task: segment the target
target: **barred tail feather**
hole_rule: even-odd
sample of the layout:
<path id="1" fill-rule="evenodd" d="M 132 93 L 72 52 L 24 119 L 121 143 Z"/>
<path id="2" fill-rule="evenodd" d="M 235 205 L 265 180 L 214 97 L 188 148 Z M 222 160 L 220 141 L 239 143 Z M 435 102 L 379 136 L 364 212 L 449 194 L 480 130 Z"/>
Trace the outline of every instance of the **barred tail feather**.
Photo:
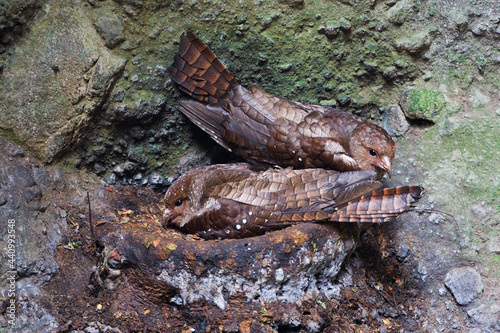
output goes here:
<path id="1" fill-rule="evenodd" d="M 238 82 L 208 47 L 195 35 L 190 31 L 185 35 L 181 35 L 179 52 L 175 55 L 174 62 L 169 69 L 173 81 L 178 84 L 181 90 L 200 101 L 212 103 L 219 101 L 227 92 L 231 85 L 236 85 Z"/>
<path id="2" fill-rule="evenodd" d="M 423 188 L 416 186 L 397 186 L 399 187 L 386 188 L 375 191 L 370 194 L 353 201 L 348 202 L 344 205 L 340 207 L 332 214 L 331 221 L 344 222 L 360 222 L 379 223 L 392 221 L 400 214 L 408 210 L 415 202 L 419 200 L 423 192 Z"/>

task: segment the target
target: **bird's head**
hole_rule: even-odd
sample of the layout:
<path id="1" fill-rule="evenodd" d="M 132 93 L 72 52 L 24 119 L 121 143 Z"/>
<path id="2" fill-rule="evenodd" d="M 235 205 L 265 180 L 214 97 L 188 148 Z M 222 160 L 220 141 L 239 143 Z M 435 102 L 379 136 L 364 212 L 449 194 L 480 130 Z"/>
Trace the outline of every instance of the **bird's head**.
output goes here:
<path id="1" fill-rule="evenodd" d="M 163 215 L 163 223 L 165 227 L 172 225 L 181 228 L 187 223 L 189 222 L 199 208 L 201 197 L 203 193 L 200 174 L 196 178 L 195 169 L 184 174 L 175 181 L 169 188 L 164 196 L 165 208 Z"/>
<path id="2" fill-rule="evenodd" d="M 358 163 L 360 170 L 373 170 L 377 173 L 379 179 L 387 172 L 391 176 L 392 168 L 392 164 L 395 153 L 396 145 L 388 133 L 382 128 L 371 123 L 363 122 L 353 132 L 350 139 L 350 151 L 352 156 Z"/>

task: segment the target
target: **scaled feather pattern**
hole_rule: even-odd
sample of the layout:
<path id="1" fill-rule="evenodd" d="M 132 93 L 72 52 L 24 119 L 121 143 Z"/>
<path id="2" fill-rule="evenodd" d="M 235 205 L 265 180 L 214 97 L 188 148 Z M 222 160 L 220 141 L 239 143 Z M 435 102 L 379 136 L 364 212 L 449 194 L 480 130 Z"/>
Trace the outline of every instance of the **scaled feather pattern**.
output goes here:
<path id="1" fill-rule="evenodd" d="M 300 168 L 322 168 L 340 171 L 371 170 L 377 172 L 377 178 L 381 178 L 386 172 L 391 173 L 396 145 L 385 129 L 341 110 L 325 106 L 303 104 L 272 95 L 256 87 L 244 88 L 206 45 L 192 33 L 181 36 L 179 50 L 172 65 L 169 69 L 172 79 L 189 98 L 180 99 L 178 103 L 182 112 L 223 147 L 246 159 L 277 166 Z"/>
<path id="2" fill-rule="evenodd" d="M 400 214 L 408 210 L 421 196 L 423 189 L 418 186 L 400 186 L 382 189 L 382 183 L 376 180 L 377 173 L 371 170 L 344 172 L 322 169 L 312 169 L 272 168 L 264 170 L 246 163 L 212 165 L 192 170 L 182 175 L 167 191 L 165 197 L 164 226 L 173 226 L 206 239 L 242 238 L 261 235 L 268 231 L 279 229 L 301 222 L 361 222 L 379 223 L 392 221 Z"/>

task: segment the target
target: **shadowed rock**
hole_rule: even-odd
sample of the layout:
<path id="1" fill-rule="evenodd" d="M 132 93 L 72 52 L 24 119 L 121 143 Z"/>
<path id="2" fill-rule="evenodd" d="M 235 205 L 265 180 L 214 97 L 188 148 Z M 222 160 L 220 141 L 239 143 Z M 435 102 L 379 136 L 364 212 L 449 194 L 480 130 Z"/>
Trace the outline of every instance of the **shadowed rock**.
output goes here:
<path id="1" fill-rule="evenodd" d="M 226 307 L 228 298 L 237 294 L 244 294 L 248 300 L 299 302 L 315 298 L 319 295 L 330 297 L 338 291 L 332 283 L 339 271 L 344 260 L 355 249 L 355 240 L 348 228 L 342 231 L 333 225 L 305 223 L 261 236 L 246 239 L 215 241 L 207 241 L 195 239 L 172 230 L 162 230 L 159 226 L 130 224 L 118 229 L 102 231 L 101 243 L 108 249 L 102 266 L 113 269 L 124 268 L 129 281 L 144 291 L 150 298 L 166 300 L 180 305 L 203 301 L 213 302 L 222 309 Z M 101 272 L 101 277 L 109 274 Z"/>
<path id="2" fill-rule="evenodd" d="M 83 137 L 92 117 L 107 99 L 108 93 L 119 76 L 125 64 L 125 60 L 114 56 L 107 50 L 80 2 L 72 2 L 59 5 L 57 0 L 50 6 L 43 7 L 43 13 L 30 29 L 26 38 L 20 41 L 10 62 L 6 63 L 0 87 L 1 94 L 0 101 L 0 128 L 11 133 L 43 161 L 49 162 L 63 150 Z"/>

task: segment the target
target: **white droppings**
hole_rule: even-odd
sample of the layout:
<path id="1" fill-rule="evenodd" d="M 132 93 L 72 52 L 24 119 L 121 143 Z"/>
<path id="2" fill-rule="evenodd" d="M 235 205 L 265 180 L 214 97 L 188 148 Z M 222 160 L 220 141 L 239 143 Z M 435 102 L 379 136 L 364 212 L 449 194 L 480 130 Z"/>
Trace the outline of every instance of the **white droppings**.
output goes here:
<path id="1" fill-rule="evenodd" d="M 248 213 L 249 216 L 252 216 L 253 214 L 252 210 L 251 212 L 250 210 Z"/>
<path id="2" fill-rule="evenodd" d="M 264 219 L 264 222 L 267 223 L 268 221 L 268 219 Z"/>
<path id="3" fill-rule="evenodd" d="M 212 232 L 212 229 L 210 228 L 206 231 L 211 232 Z"/>
<path id="4" fill-rule="evenodd" d="M 236 224 L 236 226 L 235 226 L 237 230 L 240 230 L 241 229 L 241 225 L 240 224 Z"/>
<path id="5" fill-rule="evenodd" d="M 227 230 L 226 228 L 225 232 L 226 234 L 230 234 L 230 230 Z"/>
<path id="6" fill-rule="evenodd" d="M 247 223 L 247 219 L 243 218 L 242 221 L 243 224 L 246 224 Z"/>
<path id="7" fill-rule="evenodd" d="M 292 150 L 292 154 L 296 154 L 296 151 L 294 150 Z"/>
<path id="8" fill-rule="evenodd" d="M 282 268 L 278 268 L 275 272 L 275 280 L 278 282 L 282 282 L 284 280 L 285 276 L 284 270 Z"/>
<path id="9" fill-rule="evenodd" d="M 300 156 L 298 159 L 299 162 L 302 162 L 302 158 Z"/>

